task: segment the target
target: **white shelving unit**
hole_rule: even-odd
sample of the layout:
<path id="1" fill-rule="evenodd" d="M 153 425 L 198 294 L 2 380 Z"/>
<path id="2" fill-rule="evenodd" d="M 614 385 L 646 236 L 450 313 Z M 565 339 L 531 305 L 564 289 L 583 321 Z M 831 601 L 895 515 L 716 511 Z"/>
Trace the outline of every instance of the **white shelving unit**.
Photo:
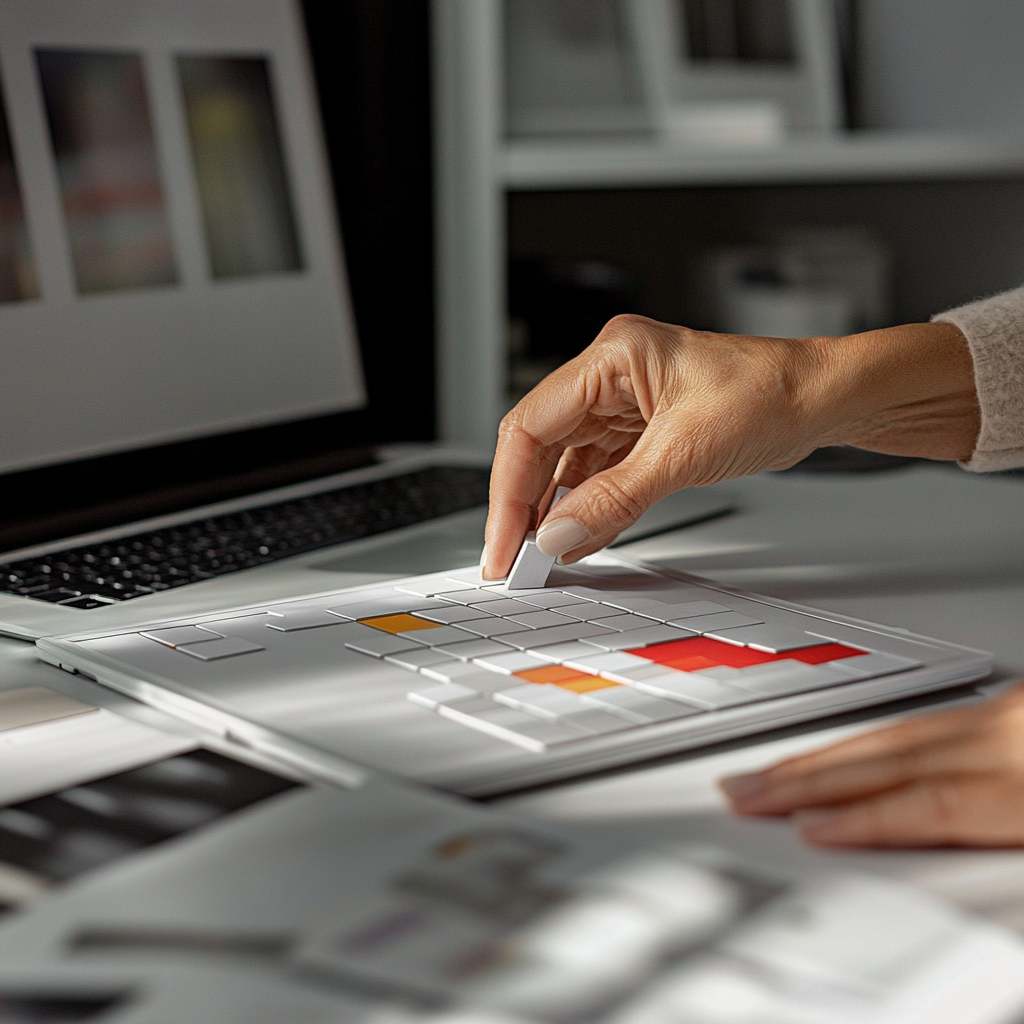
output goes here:
<path id="1" fill-rule="evenodd" d="M 802 183 L 1024 178 L 1024 138 L 875 132 L 795 138 L 782 145 L 695 152 L 663 142 L 629 138 L 594 141 L 506 139 L 502 128 L 503 82 L 502 0 L 434 0 L 437 273 L 440 428 L 444 440 L 485 447 L 493 443 L 497 422 L 506 410 L 506 236 L 504 219 L 506 194 L 516 191 L 770 185 Z"/>

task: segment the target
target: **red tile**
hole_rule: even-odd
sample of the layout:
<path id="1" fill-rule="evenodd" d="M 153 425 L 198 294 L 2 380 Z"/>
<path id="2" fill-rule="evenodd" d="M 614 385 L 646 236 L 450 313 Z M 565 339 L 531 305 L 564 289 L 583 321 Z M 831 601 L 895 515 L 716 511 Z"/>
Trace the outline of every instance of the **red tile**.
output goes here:
<path id="1" fill-rule="evenodd" d="M 644 648 L 634 649 L 627 652 L 660 664 L 670 664 L 693 658 L 706 659 L 702 667 L 745 667 L 777 660 L 779 656 L 760 652 L 707 638 L 701 637 L 663 643 Z"/>
<path id="2" fill-rule="evenodd" d="M 866 651 L 837 643 L 827 643 L 784 653 L 786 657 L 812 665 L 839 659 L 853 657 L 866 654 Z"/>

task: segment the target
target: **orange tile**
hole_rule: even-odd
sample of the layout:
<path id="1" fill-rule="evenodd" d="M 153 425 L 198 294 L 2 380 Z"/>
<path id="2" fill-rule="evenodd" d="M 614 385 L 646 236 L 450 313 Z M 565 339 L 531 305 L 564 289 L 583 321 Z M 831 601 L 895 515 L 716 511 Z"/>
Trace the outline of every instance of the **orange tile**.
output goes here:
<path id="1" fill-rule="evenodd" d="M 568 669 L 560 665 L 551 665 L 538 668 L 526 670 L 514 673 L 516 677 L 531 683 L 546 684 L 556 684 L 565 680 L 579 678 L 582 674 L 577 670 Z"/>
<path id="2" fill-rule="evenodd" d="M 438 628 L 439 624 L 410 614 L 403 613 L 366 618 L 358 620 L 363 624 L 388 633 L 395 634 L 418 630 L 424 630 Z"/>
<path id="3" fill-rule="evenodd" d="M 616 687 L 620 684 L 595 676 L 578 676 L 577 678 L 558 683 L 559 688 L 565 689 L 575 693 L 586 693 Z"/>

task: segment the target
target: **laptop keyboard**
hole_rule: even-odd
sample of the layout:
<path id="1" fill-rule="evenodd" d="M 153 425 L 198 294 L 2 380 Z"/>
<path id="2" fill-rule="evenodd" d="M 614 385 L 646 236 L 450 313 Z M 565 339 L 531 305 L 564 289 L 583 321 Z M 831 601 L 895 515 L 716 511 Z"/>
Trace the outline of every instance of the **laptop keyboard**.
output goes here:
<path id="1" fill-rule="evenodd" d="M 33 558 L 0 564 L 0 591 L 78 609 L 93 609 L 269 563 L 433 519 L 487 503 L 488 470 L 474 467 L 436 466 L 304 497 L 196 520 L 162 529 L 142 532 L 102 543 L 75 547 Z"/>
<path id="2" fill-rule="evenodd" d="M 293 603 L 267 608 L 258 634 L 231 636 L 232 619 L 148 630 L 142 636 L 204 663 L 255 655 L 308 630 L 331 630 L 332 641 L 368 658 L 381 659 L 409 673 L 407 699 L 428 713 L 537 753 L 580 741 L 912 669 L 922 663 L 882 650 L 841 642 L 827 635 L 827 620 L 663 576 L 632 574 L 624 587 L 576 585 L 510 592 L 501 584 L 482 584 L 475 568 L 401 581 L 393 586 L 342 592 L 314 603 Z"/>

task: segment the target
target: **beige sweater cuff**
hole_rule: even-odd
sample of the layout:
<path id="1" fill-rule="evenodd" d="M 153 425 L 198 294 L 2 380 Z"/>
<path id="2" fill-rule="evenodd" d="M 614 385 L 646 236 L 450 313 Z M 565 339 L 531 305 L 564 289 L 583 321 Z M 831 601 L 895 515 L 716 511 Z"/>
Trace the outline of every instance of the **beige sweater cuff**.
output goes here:
<path id="1" fill-rule="evenodd" d="M 955 324 L 966 337 L 973 361 L 976 387 L 980 406 L 980 430 L 973 454 L 963 467 L 976 473 L 1024 467 L 1024 286 L 964 306 L 937 314 L 933 320 Z"/>

